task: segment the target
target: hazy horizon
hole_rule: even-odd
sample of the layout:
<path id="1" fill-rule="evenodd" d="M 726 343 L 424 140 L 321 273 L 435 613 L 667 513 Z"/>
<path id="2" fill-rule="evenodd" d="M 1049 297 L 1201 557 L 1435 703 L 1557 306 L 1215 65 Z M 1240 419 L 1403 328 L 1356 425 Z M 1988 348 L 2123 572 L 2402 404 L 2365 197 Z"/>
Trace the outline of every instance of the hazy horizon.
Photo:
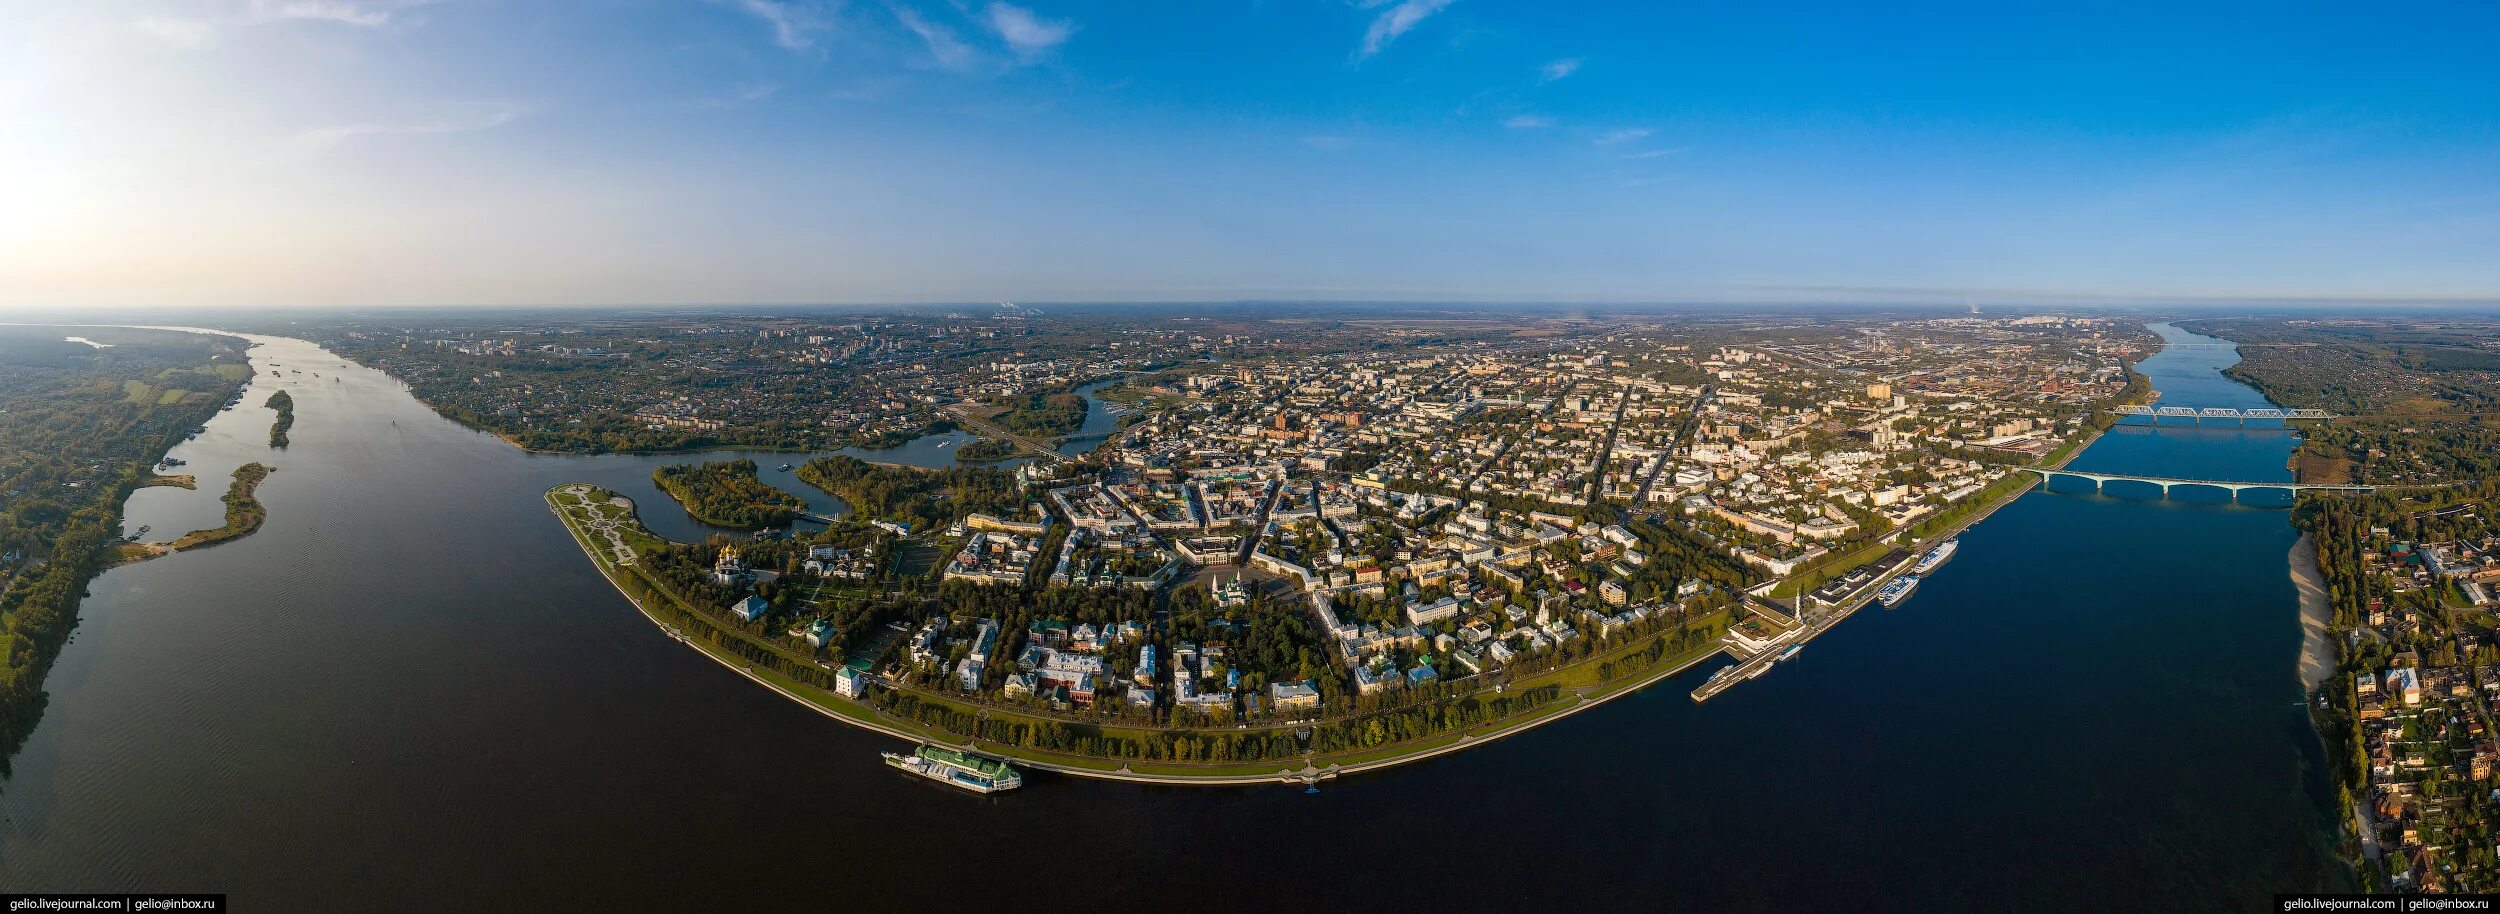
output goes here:
<path id="1" fill-rule="evenodd" d="M 0 306 L 0 326 L 113 326 L 198 323 L 212 327 L 269 329 L 304 318 L 325 321 L 369 319 L 632 320 L 718 316 L 731 318 L 957 314 L 968 317 L 1021 313 L 1042 318 L 1193 319 L 1487 320 L 1510 316 L 1534 320 L 1568 319 L 1605 321 L 1656 318 L 1763 318 L 1799 316 L 1932 318 L 2052 315 L 2135 317 L 2148 320 L 2254 317 L 2310 318 L 2340 316 L 2427 319 L 2500 317 L 2500 301 L 2390 301 L 2138 302 L 1900 301 L 1673 302 L 1214 300 L 1143 300 L 1080 302 L 1022 302 L 1011 311 L 1001 302 L 705 303 L 532 305 L 528 304 L 287 305 L 62 307 Z"/>

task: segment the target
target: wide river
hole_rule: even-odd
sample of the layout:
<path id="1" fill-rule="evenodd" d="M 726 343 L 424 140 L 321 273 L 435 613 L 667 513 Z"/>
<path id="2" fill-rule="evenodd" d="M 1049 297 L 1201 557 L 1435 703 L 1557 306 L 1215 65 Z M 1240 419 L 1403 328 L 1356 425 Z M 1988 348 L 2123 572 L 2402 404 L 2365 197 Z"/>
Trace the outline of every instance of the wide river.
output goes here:
<path id="1" fill-rule="evenodd" d="M 875 758 L 898 744 L 804 710 L 667 639 L 603 581 L 539 499 L 549 485 L 588 480 L 635 495 L 656 529 L 683 538 L 703 532 L 649 484 L 651 468 L 687 457 L 535 457 L 435 416 L 390 379 L 299 341 L 262 338 L 245 402 L 177 451 L 203 487 L 135 495 L 129 522 L 160 538 L 214 523 L 225 474 L 247 459 L 279 467 L 260 490 L 270 521 L 249 539 L 113 571 L 99 578 L 49 683 L 50 705 L 0 787 L 0 890 L 225 892 L 250 911 L 727 910 L 769 902 L 835 909 L 1515 910 L 1815 906 L 1838 910 L 2173 909 L 2248 909 L 2276 892 L 2340 886 L 2321 750 L 2300 709 L 2298 608 L 2283 559 L 2295 535 L 2281 509 L 2137 492 L 2030 494 L 1963 535 L 1961 554 L 1897 609 L 1863 611 L 1766 676 L 1697 706 L 1686 694 L 1717 666 L 1485 748 L 1328 784 L 1315 796 L 1294 788 L 1151 788 L 1036 775 L 1020 793 L 981 799 L 905 777 Z M 2284 480 L 2290 432 L 2166 425 L 2114 429 L 2077 460 L 2076 468 L 2204 478 Z M 2217 374 L 2237 356 L 2212 345 L 2168 350 L 2143 364 L 2170 406 L 2257 406 L 2264 399 Z M 269 390 L 291 390 L 298 417 L 288 451 L 266 448 Z M 2220 343 L 2161 326 L 2176 343 Z"/>

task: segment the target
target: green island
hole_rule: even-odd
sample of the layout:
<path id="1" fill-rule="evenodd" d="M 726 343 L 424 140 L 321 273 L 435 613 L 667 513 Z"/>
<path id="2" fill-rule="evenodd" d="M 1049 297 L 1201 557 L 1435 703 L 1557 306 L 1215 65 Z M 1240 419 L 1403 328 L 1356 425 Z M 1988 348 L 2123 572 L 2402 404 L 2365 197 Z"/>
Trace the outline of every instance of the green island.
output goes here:
<path id="1" fill-rule="evenodd" d="M 114 564 L 126 564 L 177 552 L 202 548 L 242 538 L 256 532 L 265 521 L 266 511 L 256 498 L 256 488 L 274 469 L 256 462 L 242 465 L 235 470 L 228 492 L 221 499 L 225 506 L 224 524 L 219 527 L 193 531 L 165 544 L 124 543 L 117 547 Z"/>
<path id="2" fill-rule="evenodd" d="M 150 469 L 237 393 L 251 373 L 240 340 L 199 334 L 119 329 L 0 326 L 0 751 L 18 746 L 41 714 L 44 676 L 74 627 L 86 587 L 115 557 L 123 502 L 135 488 L 152 485 L 185 485 L 187 477 L 159 477 Z M 88 342 L 64 339 L 75 332 Z"/>
<path id="3" fill-rule="evenodd" d="M 923 529 L 948 523 L 974 512 L 1004 515 L 1018 512 L 1025 503 L 1013 472 L 989 467 L 957 467 L 933 469 L 874 463 L 846 455 L 813 458 L 799 467 L 795 473 L 802 481 L 838 496 L 865 518 L 891 521 Z"/>
<path id="4" fill-rule="evenodd" d="M 958 463 L 994 463 L 1011 459 L 1019 455 L 1019 448 L 1011 442 L 986 438 L 964 443 L 957 448 L 954 456 Z"/>
<path id="5" fill-rule="evenodd" d="M 288 433 L 294 421 L 293 400 L 288 391 L 280 390 L 272 394 L 264 404 L 278 413 L 269 431 L 269 439 L 271 447 L 283 449 L 289 445 Z"/>
<path id="6" fill-rule="evenodd" d="M 882 678 L 877 670 L 902 666 L 904 614 L 935 600 L 951 614 L 989 613 L 1046 630 L 1066 619 L 1148 617 L 1149 600 L 1132 590 L 998 589 L 898 579 L 889 595 L 851 587 L 800 589 L 758 584 L 756 599 L 775 608 L 748 619 L 735 604 L 714 605 L 724 559 L 736 568 L 763 567 L 791 556 L 850 552 L 850 548 L 779 542 L 680 544 L 661 539 L 642 526 L 629 499 L 586 483 L 549 489 L 545 501 L 607 578 L 656 624 L 717 661 L 829 716 L 903 739 L 978 749 L 1036 768 L 1092 777 L 1179 784 L 1245 784 L 1316 779 L 1415 761 L 1517 733 L 1637 690 L 1714 656 L 1737 609 L 1708 603 L 1582 642 L 1544 665 L 1522 663 L 1482 689 L 1427 684 L 1353 706 L 1339 714 L 1268 714 L 1183 720 L 1152 714 L 1069 713 L 1037 703 L 1003 702 L 953 691 L 938 683 L 909 683 Z M 814 612 L 815 622 L 784 630 L 784 606 Z M 827 541 L 864 545 L 859 527 L 827 530 Z M 1175 607 L 1182 626 L 1211 607 Z M 1253 630 L 1237 649 L 1249 654 L 1263 640 Z M 1325 663 L 1305 654 L 1293 664 Z"/>
<path id="7" fill-rule="evenodd" d="M 696 519 L 713 526 L 744 530 L 787 525 L 803 511 L 806 505 L 794 495 L 761 482 L 755 461 L 743 459 L 668 466 L 654 471 L 654 482 L 682 505 Z"/>
<path id="8" fill-rule="evenodd" d="M 1083 396 L 1075 392 L 1074 384 L 1028 391 L 991 401 L 992 411 L 984 418 L 1018 434 L 1040 438 L 1060 438 L 1076 432 L 1084 423 L 1089 407 Z"/>

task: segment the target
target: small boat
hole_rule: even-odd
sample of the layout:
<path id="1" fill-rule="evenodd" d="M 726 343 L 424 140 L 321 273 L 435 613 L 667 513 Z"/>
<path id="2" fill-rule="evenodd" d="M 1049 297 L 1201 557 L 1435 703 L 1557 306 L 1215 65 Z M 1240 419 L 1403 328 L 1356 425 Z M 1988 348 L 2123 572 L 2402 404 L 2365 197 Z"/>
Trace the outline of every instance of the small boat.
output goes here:
<path id="1" fill-rule="evenodd" d="M 1801 650 L 1802 645 L 1791 645 L 1778 655 L 1777 661 L 1786 661 L 1797 655 Z"/>
<path id="2" fill-rule="evenodd" d="M 787 472 L 792 470 L 793 468 L 792 464 L 786 463 L 782 463 L 776 468 L 780 471 Z"/>
<path id="3" fill-rule="evenodd" d="M 982 794 L 997 793 L 1022 787 L 1021 775 L 1002 760 L 964 751 L 924 745 L 911 754 L 879 753 L 888 765 L 952 786 Z"/>
<path id="4" fill-rule="evenodd" d="M 1908 598 L 1921 581 L 1916 574 L 1905 574 L 1886 583 L 1876 594 L 1877 599 L 1888 609 Z"/>

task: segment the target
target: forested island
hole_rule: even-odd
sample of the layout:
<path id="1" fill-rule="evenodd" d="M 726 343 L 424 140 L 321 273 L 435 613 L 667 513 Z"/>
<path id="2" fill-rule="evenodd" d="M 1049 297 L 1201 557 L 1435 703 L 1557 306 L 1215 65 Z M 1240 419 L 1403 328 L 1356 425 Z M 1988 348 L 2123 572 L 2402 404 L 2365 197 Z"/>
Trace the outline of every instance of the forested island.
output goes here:
<path id="1" fill-rule="evenodd" d="M 760 481 L 755 461 L 743 459 L 668 466 L 654 472 L 654 481 L 699 521 L 714 526 L 748 530 L 789 524 L 806 507 L 802 499 Z"/>
<path id="2" fill-rule="evenodd" d="M 0 327 L 0 750 L 12 749 L 39 718 L 43 677 L 76 622 L 78 605 L 90 579 L 113 559 L 124 496 L 151 477 L 150 467 L 237 392 L 251 372 L 240 341 L 207 335 L 81 327 L 94 344 L 65 341 L 60 328 Z"/>
<path id="3" fill-rule="evenodd" d="M 201 548 L 245 537 L 257 531 L 266 520 L 266 510 L 256 498 L 256 489 L 274 469 L 254 461 L 236 468 L 228 491 L 221 499 L 225 507 L 224 524 L 219 527 L 193 531 L 165 544 L 125 543 L 120 545 L 115 557 L 115 564 L 125 564 L 176 552 Z"/>
<path id="4" fill-rule="evenodd" d="M 1082 427 L 1088 412 L 1088 405 L 1084 397 L 1074 391 L 1074 385 L 1029 391 L 992 401 L 1000 409 L 988 418 L 999 425 L 1020 434 L 1044 438 L 1058 438 L 1071 434 Z"/>
<path id="5" fill-rule="evenodd" d="M 994 439 L 980 439 L 963 444 L 956 449 L 955 458 L 958 463 L 994 463 L 1011 459 L 1018 455 L 1019 449 L 1010 442 Z"/>
<path id="6" fill-rule="evenodd" d="M 811 459 L 796 471 L 802 480 L 840 497 L 865 517 L 905 523 L 917 528 L 939 527 L 976 511 L 1003 517 L 1021 514 L 1026 501 L 1012 472 L 984 467 L 957 467 L 929 470 L 875 464 L 844 454 Z"/>
<path id="7" fill-rule="evenodd" d="M 269 439 L 272 447 L 283 449 L 289 445 L 288 433 L 294 421 L 293 400 L 288 391 L 280 390 L 270 395 L 265 405 L 276 411 L 277 415 L 269 432 Z"/>

